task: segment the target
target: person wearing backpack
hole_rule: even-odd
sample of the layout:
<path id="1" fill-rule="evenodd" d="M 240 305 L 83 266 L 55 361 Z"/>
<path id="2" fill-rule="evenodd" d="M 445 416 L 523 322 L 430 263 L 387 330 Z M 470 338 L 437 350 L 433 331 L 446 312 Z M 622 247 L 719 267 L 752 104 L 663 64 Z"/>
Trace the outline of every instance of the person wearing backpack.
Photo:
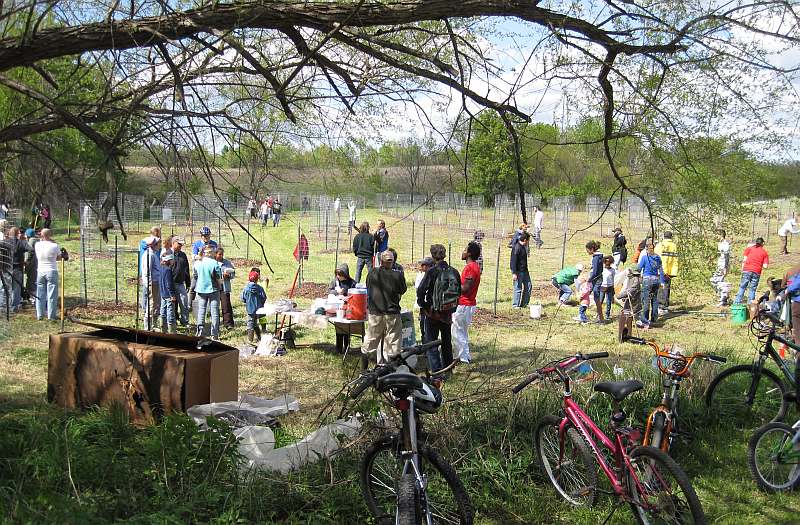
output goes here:
<path id="1" fill-rule="evenodd" d="M 427 271 L 417 291 L 417 302 L 426 317 L 424 343 L 430 342 L 440 338 L 442 342 L 439 348 L 430 349 L 427 354 L 429 370 L 438 371 L 450 365 L 453 361 L 453 353 L 451 327 L 453 314 L 456 310 L 461 293 L 461 281 L 459 272 L 446 263 L 446 248 L 440 244 L 433 244 L 430 248 L 430 253 L 434 263 L 433 267 Z"/>

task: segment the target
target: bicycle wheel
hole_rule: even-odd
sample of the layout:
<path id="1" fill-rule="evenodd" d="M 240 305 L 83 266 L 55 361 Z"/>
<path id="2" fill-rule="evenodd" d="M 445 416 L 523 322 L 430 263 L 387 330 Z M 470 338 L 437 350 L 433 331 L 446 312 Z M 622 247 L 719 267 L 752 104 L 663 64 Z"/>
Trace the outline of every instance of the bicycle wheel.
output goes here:
<path id="1" fill-rule="evenodd" d="M 792 490 L 794 488 L 800 488 L 800 446 L 792 444 L 796 431 L 786 424 L 776 422 L 767 424 L 756 431 L 751 438 L 748 445 L 748 463 L 753 479 L 762 490 L 772 493 Z"/>
<path id="2" fill-rule="evenodd" d="M 736 425 L 741 428 L 754 428 L 759 427 L 771 421 L 778 421 L 783 419 L 787 410 L 787 404 L 783 397 L 785 386 L 778 376 L 770 370 L 762 369 L 755 391 L 755 396 L 751 403 L 747 403 L 746 397 L 753 381 L 756 379 L 751 365 L 739 365 L 724 370 L 713 379 L 708 387 L 705 399 L 707 406 L 711 409 L 722 419 Z"/>
<path id="3" fill-rule="evenodd" d="M 378 523 L 390 525 L 395 524 L 395 511 L 397 504 L 396 482 L 403 476 L 403 462 L 398 453 L 398 446 L 396 438 L 385 438 L 375 442 L 366 452 L 361 462 L 360 477 L 363 496 L 370 511 Z M 420 449 L 421 469 L 427 480 L 427 486 L 424 496 L 424 500 L 435 524 L 450 524 L 471 525 L 473 521 L 473 510 L 468 494 L 451 465 L 434 449 L 421 444 Z M 422 507 L 422 494 L 418 500 Z M 421 508 L 422 515 L 426 509 Z M 423 514 L 421 520 L 426 521 Z"/>
<path id="4" fill-rule="evenodd" d="M 398 481 L 397 496 L 397 525 L 420 525 L 417 502 L 418 502 L 416 487 L 416 479 L 414 473 L 410 473 L 402 474 Z"/>
<path id="5" fill-rule="evenodd" d="M 667 430 L 666 415 L 662 412 L 659 411 L 654 413 L 652 420 L 650 434 L 650 439 L 647 443 L 648 445 L 661 450 L 667 453 L 669 452 L 669 443 Z"/>
<path id="6" fill-rule="evenodd" d="M 631 500 L 630 505 L 637 523 L 645 525 L 656 524 L 706 524 L 706 519 L 701 504 L 687 476 L 674 460 L 661 450 L 648 446 L 638 446 L 630 454 L 631 470 L 628 471 L 628 489 Z"/>
<path id="7" fill-rule="evenodd" d="M 596 501 L 598 477 L 594 459 L 590 450 L 584 439 L 575 428 L 569 427 L 566 432 L 567 437 L 564 441 L 562 453 L 559 432 L 561 419 L 555 416 L 547 415 L 539 422 L 535 430 L 535 447 L 539 463 L 552 485 L 563 499 L 576 506 L 592 506 Z"/>

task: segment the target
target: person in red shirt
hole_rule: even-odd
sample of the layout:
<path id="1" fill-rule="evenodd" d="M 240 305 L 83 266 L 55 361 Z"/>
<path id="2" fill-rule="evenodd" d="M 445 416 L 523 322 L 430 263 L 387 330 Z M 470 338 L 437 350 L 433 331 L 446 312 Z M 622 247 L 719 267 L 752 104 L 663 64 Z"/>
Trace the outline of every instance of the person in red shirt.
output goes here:
<path id="1" fill-rule="evenodd" d="M 764 239 L 760 237 L 754 240 L 754 244 L 747 247 L 744 251 L 744 256 L 742 268 L 742 274 L 738 292 L 734 302 L 736 304 L 740 304 L 743 298 L 745 292 L 749 287 L 749 301 L 751 302 L 755 300 L 756 291 L 763 269 L 768 268 L 769 258 L 767 251 L 763 247 Z"/>
<path id="2" fill-rule="evenodd" d="M 457 308 L 452 317 L 451 331 L 454 353 L 461 363 L 471 363 L 468 332 L 476 307 L 476 299 L 481 277 L 481 269 L 478 261 L 481 255 L 481 245 L 472 240 L 462 254 L 462 260 L 466 261 L 466 265 L 461 274 L 461 294 Z"/>

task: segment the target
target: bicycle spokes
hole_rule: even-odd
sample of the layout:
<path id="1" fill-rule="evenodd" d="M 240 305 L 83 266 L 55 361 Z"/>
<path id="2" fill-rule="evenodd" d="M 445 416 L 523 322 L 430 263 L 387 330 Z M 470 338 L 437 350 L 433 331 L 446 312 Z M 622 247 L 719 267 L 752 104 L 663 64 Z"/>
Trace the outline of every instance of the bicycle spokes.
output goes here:
<path id="1" fill-rule="evenodd" d="M 639 506 L 658 523 L 686 523 L 691 521 L 691 511 L 678 484 L 673 482 L 671 474 L 660 466 L 658 462 L 646 457 L 640 457 L 631 461 L 631 465 L 635 474 L 634 484 L 631 491 L 635 496 L 635 504 Z"/>

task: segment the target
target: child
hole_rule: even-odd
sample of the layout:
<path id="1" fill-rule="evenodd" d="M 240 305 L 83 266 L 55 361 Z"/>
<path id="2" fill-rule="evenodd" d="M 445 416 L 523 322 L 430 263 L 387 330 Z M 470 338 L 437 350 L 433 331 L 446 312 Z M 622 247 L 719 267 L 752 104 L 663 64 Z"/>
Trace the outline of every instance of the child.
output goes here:
<path id="1" fill-rule="evenodd" d="M 335 271 L 335 277 L 330 286 L 329 287 L 329 293 L 341 297 L 347 297 L 350 288 L 354 288 L 356 286 L 356 282 L 350 277 L 349 271 L 349 267 L 346 263 L 342 263 Z"/>
<path id="2" fill-rule="evenodd" d="M 265 291 L 258 283 L 260 272 L 255 269 L 248 274 L 248 282 L 241 293 L 241 300 L 246 306 L 246 311 L 248 316 L 246 325 L 248 342 L 254 343 L 254 334 L 260 341 L 261 335 L 258 319 L 263 316 L 256 313 L 258 309 L 263 307 L 267 299 Z"/>
<path id="3" fill-rule="evenodd" d="M 173 276 L 174 254 L 170 251 L 165 251 L 161 256 L 161 271 L 159 277 L 159 284 L 161 299 L 161 307 L 160 312 L 162 327 L 162 332 L 176 333 L 176 320 L 175 309 L 177 296 Z"/>
<path id="4" fill-rule="evenodd" d="M 605 315 L 606 322 L 610 322 L 612 304 L 614 297 L 614 288 L 615 270 L 613 266 L 614 260 L 614 256 L 605 256 L 603 259 L 602 282 L 601 287 L 601 303 L 606 302 Z"/>
<path id="5" fill-rule="evenodd" d="M 641 323 L 638 319 L 641 312 L 642 301 L 641 292 L 641 275 L 638 267 L 632 267 L 627 269 L 627 278 L 622 289 L 616 298 L 622 302 L 623 308 L 620 318 L 621 331 L 623 330 L 622 325 L 627 324 L 628 320 L 637 319 L 637 326 L 644 328 L 650 327 Z M 630 336 L 630 329 L 633 326 L 627 326 L 628 333 Z"/>
<path id="6" fill-rule="evenodd" d="M 592 293 L 592 287 L 585 275 L 580 275 L 576 281 L 579 298 L 579 315 L 572 319 L 582 324 L 588 323 L 588 318 L 586 312 L 589 306 L 591 293 Z"/>

